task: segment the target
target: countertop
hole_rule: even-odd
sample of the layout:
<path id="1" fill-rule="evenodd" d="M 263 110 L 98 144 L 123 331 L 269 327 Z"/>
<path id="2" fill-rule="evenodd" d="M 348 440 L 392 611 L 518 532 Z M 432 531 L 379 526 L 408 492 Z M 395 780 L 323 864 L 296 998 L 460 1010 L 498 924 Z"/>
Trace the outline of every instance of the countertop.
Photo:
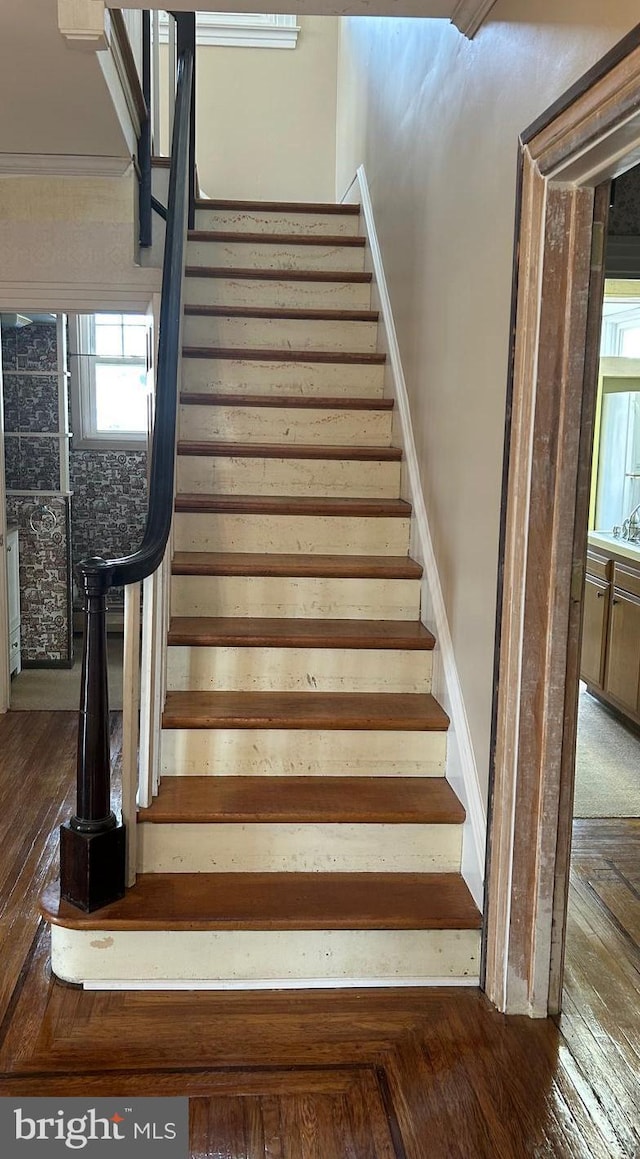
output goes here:
<path id="1" fill-rule="evenodd" d="M 614 555 L 636 562 L 640 564 L 640 544 L 630 542 L 621 538 L 614 537 L 611 533 L 601 532 L 590 532 L 588 535 L 588 545 L 599 551 L 609 552 Z"/>

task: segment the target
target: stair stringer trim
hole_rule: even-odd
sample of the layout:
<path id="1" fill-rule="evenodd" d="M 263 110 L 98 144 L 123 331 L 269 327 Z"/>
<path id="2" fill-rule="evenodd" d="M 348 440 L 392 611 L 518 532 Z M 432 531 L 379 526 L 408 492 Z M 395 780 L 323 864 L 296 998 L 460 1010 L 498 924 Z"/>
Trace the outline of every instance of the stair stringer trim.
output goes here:
<path id="1" fill-rule="evenodd" d="M 399 441 L 404 451 L 402 496 L 412 504 L 411 531 L 411 554 L 424 568 L 421 590 L 421 620 L 436 637 L 433 665 L 433 694 L 446 710 L 451 720 L 447 744 L 446 778 L 466 809 L 462 848 L 462 875 L 478 908 L 482 910 L 483 906 L 487 819 L 486 806 L 481 789 L 465 704 L 457 666 L 421 482 L 406 383 L 365 168 L 360 165 L 353 182 L 341 200 L 345 202 L 358 201 L 361 205 L 361 226 L 367 239 L 365 254 L 365 269 L 373 273 L 371 309 L 379 309 L 378 350 L 387 353 L 385 395 L 395 397 L 397 419 L 394 442 Z"/>

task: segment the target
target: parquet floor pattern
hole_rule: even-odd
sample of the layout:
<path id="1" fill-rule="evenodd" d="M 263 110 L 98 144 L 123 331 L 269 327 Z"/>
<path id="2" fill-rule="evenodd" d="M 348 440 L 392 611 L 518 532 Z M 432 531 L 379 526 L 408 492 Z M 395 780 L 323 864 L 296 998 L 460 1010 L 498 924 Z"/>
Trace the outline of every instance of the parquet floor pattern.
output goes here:
<path id="1" fill-rule="evenodd" d="M 557 1021 L 506 1018 L 496 1013 L 480 992 L 469 989 L 325 991 L 279 993 L 87 992 L 55 982 L 50 976 L 48 932 L 37 914 L 37 896 L 55 868 L 55 827 L 71 810 L 76 727 L 73 713 L 10 713 L 0 720 L 0 1095 L 187 1094 L 191 1095 L 191 1156 L 224 1159 L 538 1159 L 554 1156 L 588 1159 L 633 1159 L 640 1154 L 637 1102 L 640 1047 L 640 821 L 576 821 L 564 1012 Z M 113 752 L 117 763 L 121 743 L 119 717 L 113 716 Z"/>

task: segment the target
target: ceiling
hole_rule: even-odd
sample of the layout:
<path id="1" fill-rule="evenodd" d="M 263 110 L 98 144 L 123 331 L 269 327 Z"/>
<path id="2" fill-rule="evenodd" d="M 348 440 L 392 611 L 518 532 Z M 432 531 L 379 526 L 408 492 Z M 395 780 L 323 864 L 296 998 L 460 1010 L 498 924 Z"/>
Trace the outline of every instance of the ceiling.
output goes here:
<path id="1" fill-rule="evenodd" d="M 96 53 L 70 48 L 58 29 L 57 16 L 57 0 L 28 0 L 28 3 L 0 3 L 0 106 L 3 112 L 0 122 L 0 153 L 12 154 L 65 155 L 108 157 L 126 156 L 128 151 L 112 98 Z"/>

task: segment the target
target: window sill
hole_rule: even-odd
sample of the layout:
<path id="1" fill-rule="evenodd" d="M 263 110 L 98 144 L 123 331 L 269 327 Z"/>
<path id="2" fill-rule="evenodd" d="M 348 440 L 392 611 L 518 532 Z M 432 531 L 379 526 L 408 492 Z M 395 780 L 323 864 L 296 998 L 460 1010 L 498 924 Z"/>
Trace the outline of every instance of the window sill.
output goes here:
<path id="1" fill-rule="evenodd" d="M 140 439 L 114 438 L 86 438 L 73 436 L 71 444 L 71 452 L 79 450 L 104 451 L 138 451 L 147 451 L 147 441 L 144 437 Z"/>

